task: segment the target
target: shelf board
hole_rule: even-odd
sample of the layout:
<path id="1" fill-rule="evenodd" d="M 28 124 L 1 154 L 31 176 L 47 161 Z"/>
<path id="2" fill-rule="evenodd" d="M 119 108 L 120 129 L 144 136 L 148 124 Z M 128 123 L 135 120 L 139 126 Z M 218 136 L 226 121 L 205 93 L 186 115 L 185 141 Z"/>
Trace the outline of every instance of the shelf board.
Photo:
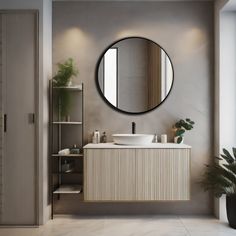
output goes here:
<path id="1" fill-rule="evenodd" d="M 83 157 L 83 154 L 72 154 L 64 155 L 56 154 L 52 154 L 53 157 Z"/>
<path id="2" fill-rule="evenodd" d="M 82 125 L 82 122 L 74 122 L 60 121 L 54 121 L 53 124 L 57 124 L 68 125 Z"/>
<path id="3" fill-rule="evenodd" d="M 53 87 L 53 89 L 65 89 L 73 91 L 82 91 L 83 89 L 82 90 L 82 85 L 75 85 L 73 86 L 67 86 L 57 87 Z"/>
<path id="4" fill-rule="evenodd" d="M 79 194 L 82 190 L 82 186 L 80 185 L 62 185 L 52 193 L 57 194 Z"/>
<path id="5" fill-rule="evenodd" d="M 77 174 L 78 176 L 78 174 L 82 175 L 84 173 L 80 172 L 72 171 L 70 172 L 53 172 L 54 175 L 58 174 L 59 175 L 64 175 L 73 174 Z"/>

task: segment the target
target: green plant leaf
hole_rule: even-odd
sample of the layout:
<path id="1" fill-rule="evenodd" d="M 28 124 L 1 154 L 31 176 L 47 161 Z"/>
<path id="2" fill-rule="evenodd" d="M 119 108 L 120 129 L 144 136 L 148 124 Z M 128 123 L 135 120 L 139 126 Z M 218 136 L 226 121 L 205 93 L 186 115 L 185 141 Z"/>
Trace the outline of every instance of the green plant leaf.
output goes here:
<path id="1" fill-rule="evenodd" d="M 60 89 L 58 95 L 59 100 L 60 116 L 63 117 L 68 116 L 70 112 L 71 106 L 71 93 L 66 89 Z"/>
<path id="2" fill-rule="evenodd" d="M 224 160 L 221 158 L 216 156 L 215 159 L 220 160 Z"/>
<path id="3" fill-rule="evenodd" d="M 218 164 L 215 164 L 214 168 L 216 169 L 214 170 L 217 170 L 219 174 L 223 176 L 223 177 L 227 179 L 233 183 L 236 184 L 236 178 L 235 174 L 234 174 L 226 169 L 222 166 Z"/>
<path id="4" fill-rule="evenodd" d="M 232 163 L 234 164 L 223 164 L 224 168 L 225 167 L 232 172 L 235 176 L 236 178 L 236 163 Z M 236 180 L 235 183 L 236 185 Z"/>
<path id="5" fill-rule="evenodd" d="M 226 155 L 222 154 L 219 155 L 223 158 L 223 161 L 224 159 L 227 163 L 231 163 L 231 159 L 229 159 Z"/>
<path id="6" fill-rule="evenodd" d="M 180 136 L 184 134 L 185 132 L 185 130 L 183 129 L 178 129 L 175 134 L 176 136 Z"/>
<path id="7" fill-rule="evenodd" d="M 223 148 L 223 152 L 227 158 L 228 159 L 224 159 L 229 163 L 233 163 L 234 161 L 234 159 L 229 152 L 228 150 L 227 152 L 227 150 Z M 222 155 L 221 156 L 224 158 Z"/>
<path id="8" fill-rule="evenodd" d="M 234 147 L 232 148 L 235 161 L 236 161 L 236 148 Z"/>
<path id="9" fill-rule="evenodd" d="M 181 125 L 178 121 L 175 125 L 176 128 L 181 128 Z"/>
<path id="10" fill-rule="evenodd" d="M 59 87 L 62 86 L 67 86 L 71 78 L 72 77 L 77 75 L 78 73 L 78 69 L 76 67 L 74 62 L 72 58 L 68 58 L 64 63 L 59 63 L 57 64 L 58 68 L 58 70 L 57 74 L 53 77 L 53 81 L 54 85 Z"/>
<path id="11" fill-rule="evenodd" d="M 200 182 L 205 191 L 209 190 L 213 190 L 213 192 L 216 197 L 220 197 L 223 194 L 236 194 L 236 162 L 221 165 L 217 163 L 214 162 L 214 163 L 206 165 L 206 169 L 204 173 Z M 223 158 L 229 161 L 232 161 L 229 156 L 229 152 L 225 149 L 222 151 L 226 154 L 222 154 Z M 216 159 L 222 159 L 217 157 L 216 157 Z"/>
<path id="12" fill-rule="evenodd" d="M 187 124 L 186 126 L 186 130 L 190 130 L 194 127 L 191 125 Z"/>

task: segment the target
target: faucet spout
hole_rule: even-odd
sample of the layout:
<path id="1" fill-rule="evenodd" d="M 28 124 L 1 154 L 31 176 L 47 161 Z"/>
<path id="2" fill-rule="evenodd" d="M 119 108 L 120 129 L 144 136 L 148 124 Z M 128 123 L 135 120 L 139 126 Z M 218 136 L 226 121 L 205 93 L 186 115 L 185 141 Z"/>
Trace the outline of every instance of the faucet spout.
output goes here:
<path id="1" fill-rule="evenodd" d="M 132 134 L 136 134 L 136 123 L 134 122 L 132 122 Z"/>

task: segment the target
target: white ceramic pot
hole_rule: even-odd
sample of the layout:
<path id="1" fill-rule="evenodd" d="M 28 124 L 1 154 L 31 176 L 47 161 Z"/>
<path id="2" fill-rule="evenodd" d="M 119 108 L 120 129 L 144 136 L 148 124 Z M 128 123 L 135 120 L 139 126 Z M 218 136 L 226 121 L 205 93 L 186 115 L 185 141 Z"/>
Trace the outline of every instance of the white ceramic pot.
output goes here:
<path id="1" fill-rule="evenodd" d="M 178 137 L 179 139 L 179 136 L 175 136 L 174 139 L 174 143 L 177 143 Z M 185 142 L 184 141 L 184 137 L 182 137 L 182 139 L 181 143 Z"/>

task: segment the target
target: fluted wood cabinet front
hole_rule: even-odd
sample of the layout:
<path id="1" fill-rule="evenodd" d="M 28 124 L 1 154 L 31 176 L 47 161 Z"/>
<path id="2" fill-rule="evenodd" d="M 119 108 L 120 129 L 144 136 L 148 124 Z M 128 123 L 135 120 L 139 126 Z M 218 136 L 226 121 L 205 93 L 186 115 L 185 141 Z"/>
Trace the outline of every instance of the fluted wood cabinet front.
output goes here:
<path id="1" fill-rule="evenodd" d="M 165 201 L 188 200 L 190 199 L 190 149 L 111 149 L 85 149 L 84 174 L 84 201 L 156 201 L 161 200 Z"/>

